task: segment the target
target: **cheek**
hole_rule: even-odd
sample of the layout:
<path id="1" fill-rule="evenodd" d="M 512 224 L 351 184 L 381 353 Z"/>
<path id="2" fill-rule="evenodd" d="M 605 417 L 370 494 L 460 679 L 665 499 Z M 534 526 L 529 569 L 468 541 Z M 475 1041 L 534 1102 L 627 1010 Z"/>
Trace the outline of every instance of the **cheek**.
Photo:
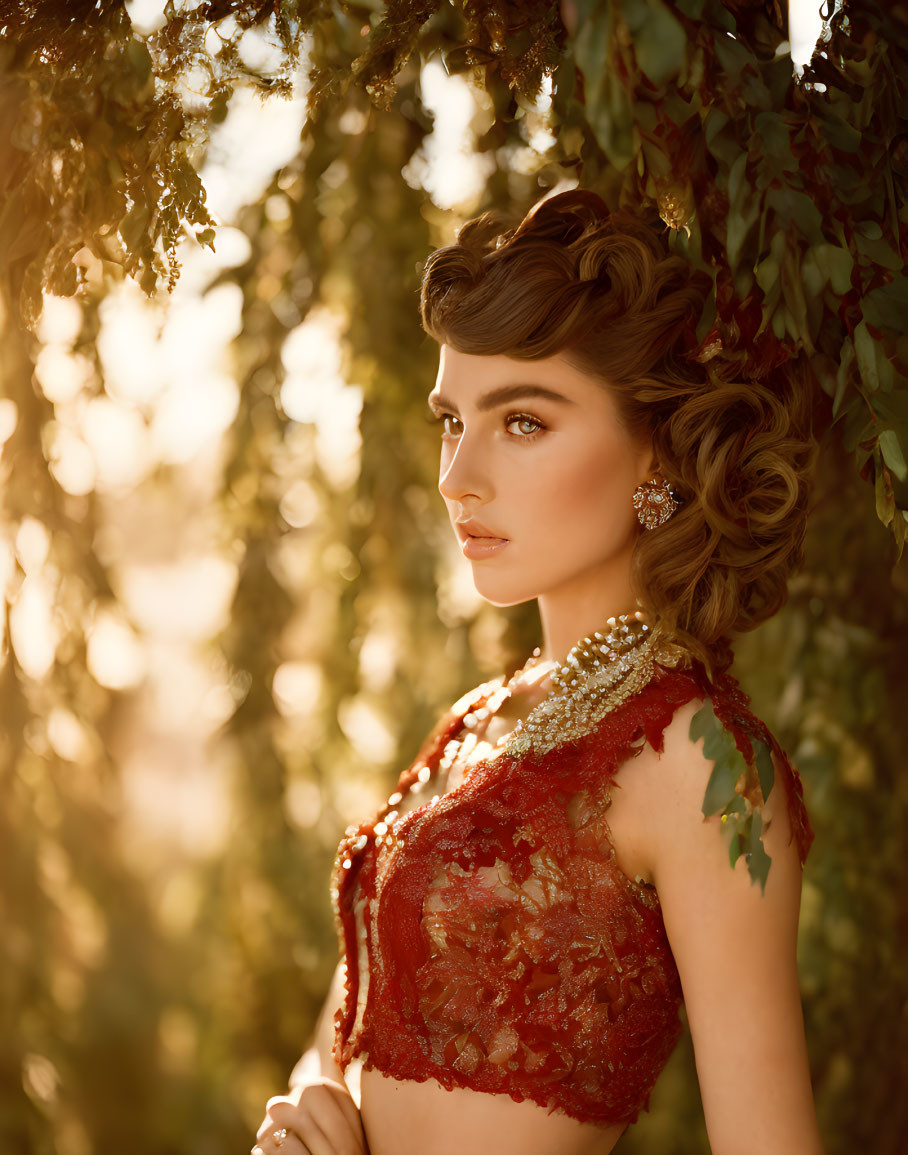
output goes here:
<path id="1" fill-rule="evenodd" d="M 543 467 L 533 472 L 531 481 L 532 499 L 529 505 L 537 524 L 544 520 L 549 523 L 549 531 L 559 537 L 582 532 L 600 537 L 612 529 L 616 535 L 623 535 L 635 519 L 631 498 L 633 486 L 633 469 L 621 451 L 598 442 L 574 447 L 571 452 L 560 453 Z"/>

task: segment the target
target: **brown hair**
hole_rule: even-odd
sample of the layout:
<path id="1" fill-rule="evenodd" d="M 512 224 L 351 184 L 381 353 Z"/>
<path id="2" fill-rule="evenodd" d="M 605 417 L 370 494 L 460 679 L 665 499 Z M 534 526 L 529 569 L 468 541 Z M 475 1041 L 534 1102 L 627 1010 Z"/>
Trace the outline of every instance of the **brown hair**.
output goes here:
<path id="1" fill-rule="evenodd" d="M 670 520 L 656 529 L 640 532 L 632 560 L 632 585 L 657 630 L 687 647 L 713 673 L 731 662 L 730 636 L 750 630 L 777 611 L 787 597 L 787 577 L 800 561 L 807 515 L 808 484 L 817 451 L 811 428 L 811 390 L 799 364 L 771 370 L 760 380 L 739 381 L 723 357 L 708 365 L 691 357 L 695 329 L 712 286 L 712 278 L 669 250 L 659 218 L 650 220 L 624 209 L 610 210 L 600 196 L 586 189 L 554 194 L 538 202 L 516 226 L 495 209 L 463 224 L 454 243 L 433 251 L 425 263 L 420 302 L 422 325 L 430 336 L 462 353 L 530 359 L 559 355 L 609 388 L 629 436 L 651 439 L 660 470 L 683 504 Z"/>

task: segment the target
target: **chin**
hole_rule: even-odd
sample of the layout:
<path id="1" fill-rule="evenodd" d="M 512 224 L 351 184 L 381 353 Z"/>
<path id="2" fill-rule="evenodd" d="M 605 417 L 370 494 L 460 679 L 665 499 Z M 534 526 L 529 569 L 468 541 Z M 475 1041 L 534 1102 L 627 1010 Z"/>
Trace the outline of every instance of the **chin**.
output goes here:
<path id="1" fill-rule="evenodd" d="M 535 599 L 538 595 L 538 591 L 535 587 L 531 590 L 527 590 L 526 587 L 509 589 L 504 583 L 486 582 L 479 580 L 474 575 L 474 586 L 478 594 L 491 605 L 502 608 L 518 605 Z"/>
<path id="2" fill-rule="evenodd" d="M 507 608 L 522 604 L 528 601 L 535 599 L 535 594 L 524 597 L 517 597 L 509 599 L 503 599 L 495 597 L 490 597 L 479 592 L 484 601 L 497 608 Z"/>

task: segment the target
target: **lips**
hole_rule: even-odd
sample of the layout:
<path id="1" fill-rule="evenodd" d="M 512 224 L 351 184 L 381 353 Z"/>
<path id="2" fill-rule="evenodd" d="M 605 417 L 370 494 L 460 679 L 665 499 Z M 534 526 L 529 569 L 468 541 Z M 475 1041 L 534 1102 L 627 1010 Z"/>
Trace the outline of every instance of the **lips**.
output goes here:
<path id="1" fill-rule="evenodd" d="M 457 532 L 463 541 L 469 538 L 477 538 L 495 541 L 508 541 L 503 535 L 473 519 L 469 519 L 465 521 L 456 523 Z"/>
<path id="2" fill-rule="evenodd" d="M 471 561 L 479 561 L 497 556 L 509 545 L 509 539 L 500 535 L 494 530 L 473 519 L 467 519 L 463 521 L 455 523 L 457 533 L 461 542 L 461 548 L 464 556 Z"/>

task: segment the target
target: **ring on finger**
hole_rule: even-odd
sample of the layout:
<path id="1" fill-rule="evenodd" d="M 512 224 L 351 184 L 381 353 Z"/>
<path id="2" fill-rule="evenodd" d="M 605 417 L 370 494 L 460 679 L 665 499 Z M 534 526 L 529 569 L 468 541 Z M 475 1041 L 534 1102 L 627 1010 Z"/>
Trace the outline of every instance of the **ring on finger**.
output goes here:
<path id="1" fill-rule="evenodd" d="M 276 1147 L 280 1148 L 283 1144 L 287 1136 L 287 1129 L 283 1127 L 279 1129 L 276 1129 L 272 1134 L 272 1139 Z"/>

